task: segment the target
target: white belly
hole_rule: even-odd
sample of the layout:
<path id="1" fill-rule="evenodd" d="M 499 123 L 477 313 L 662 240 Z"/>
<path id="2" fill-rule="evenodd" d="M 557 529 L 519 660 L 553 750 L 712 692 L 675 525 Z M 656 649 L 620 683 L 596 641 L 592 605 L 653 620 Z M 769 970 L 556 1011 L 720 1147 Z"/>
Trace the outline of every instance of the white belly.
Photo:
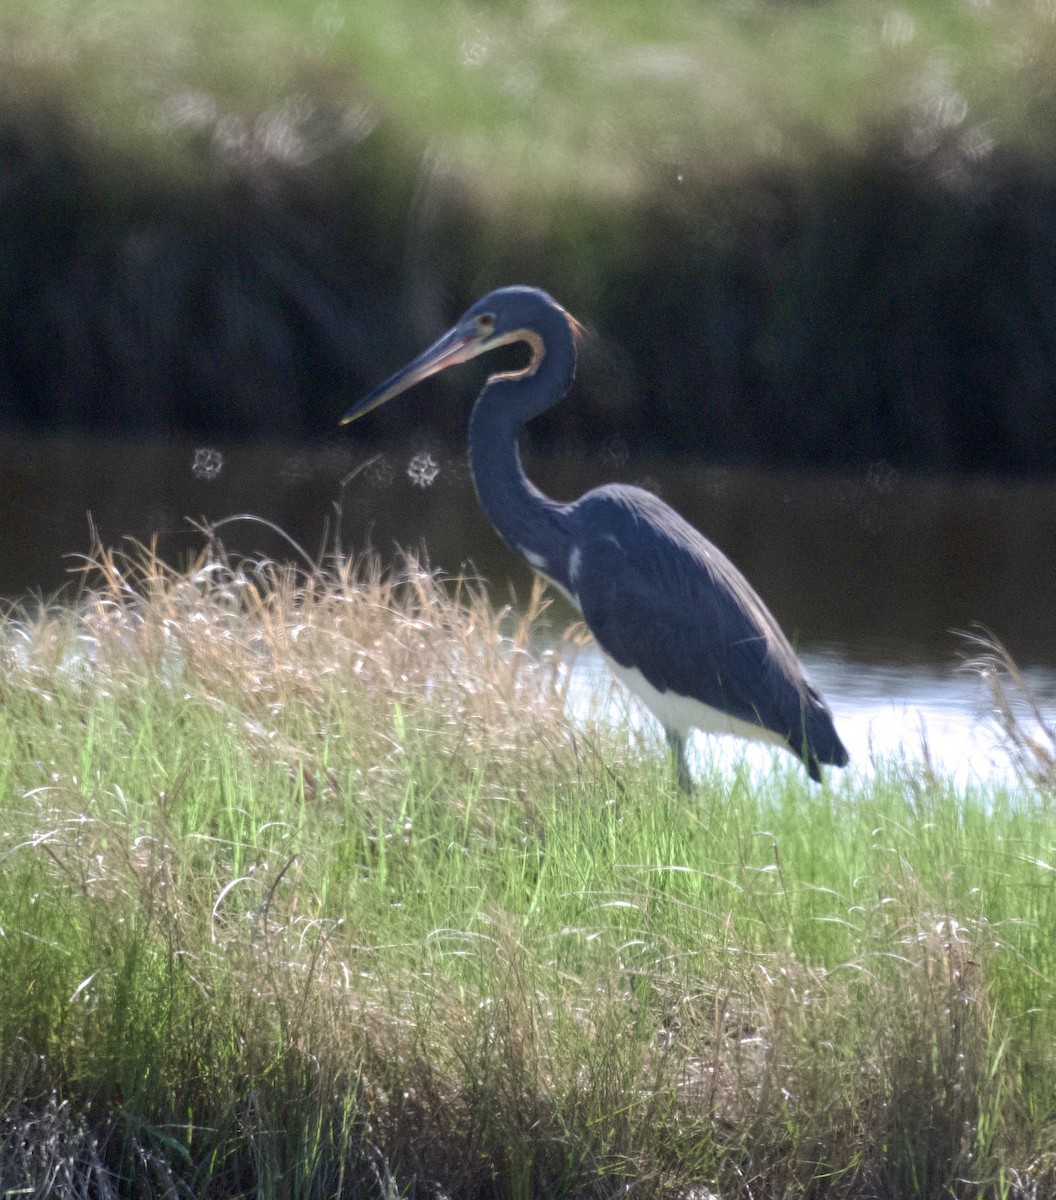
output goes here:
<path id="1" fill-rule="evenodd" d="M 776 745 L 789 749 L 786 739 L 758 724 L 740 719 L 693 699 L 669 691 L 661 692 L 654 688 L 636 668 L 620 666 L 601 650 L 602 655 L 616 678 L 622 683 L 654 713 L 666 729 L 674 731 L 685 739 L 693 727 L 713 734 L 732 734 L 745 739 Z"/>
<path id="2" fill-rule="evenodd" d="M 662 692 L 653 687 L 638 669 L 619 665 L 598 645 L 599 651 L 615 677 L 658 718 L 666 730 L 673 731 L 685 739 L 693 728 L 712 734 L 727 734 L 753 741 L 790 748 L 785 738 L 759 724 L 743 720 L 691 698 L 669 691 Z M 519 551 L 539 573 L 581 612 L 578 597 L 547 575 L 543 569 L 546 563 L 539 557 L 518 546 Z M 570 564 L 570 574 L 573 580 L 578 572 L 578 552 L 574 551 Z"/>

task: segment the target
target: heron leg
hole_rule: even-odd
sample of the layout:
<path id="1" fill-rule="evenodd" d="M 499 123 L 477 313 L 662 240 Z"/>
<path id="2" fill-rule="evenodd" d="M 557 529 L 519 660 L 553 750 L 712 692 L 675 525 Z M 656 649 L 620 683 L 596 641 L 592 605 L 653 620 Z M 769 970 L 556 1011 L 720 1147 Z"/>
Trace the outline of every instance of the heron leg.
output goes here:
<path id="1" fill-rule="evenodd" d="M 694 789 L 693 782 L 685 752 L 685 743 L 683 737 L 674 730 L 666 729 L 666 738 L 676 765 L 678 783 L 681 790 L 687 794 L 691 794 Z"/>

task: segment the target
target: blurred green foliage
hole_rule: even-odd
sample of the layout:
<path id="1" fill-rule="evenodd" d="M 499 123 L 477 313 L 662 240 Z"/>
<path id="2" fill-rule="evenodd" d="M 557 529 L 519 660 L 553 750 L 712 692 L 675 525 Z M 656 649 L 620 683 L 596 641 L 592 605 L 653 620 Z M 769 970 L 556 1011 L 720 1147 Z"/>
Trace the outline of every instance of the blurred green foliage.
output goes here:
<path id="1" fill-rule="evenodd" d="M 412 146 L 430 148 L 483 202 L 521 202 L 529 212 L 560 205 L 569 194 L 610 202 L 649 196 L 671 181 L 723 181 L 763 166 L 807 165 L 820 154 L 868 148 L 881 127 L 899 130 L 908 156 L 920 158 L 953 141 L 964 170 L 997 147 L 1051 145 L 1056 24 L 1050 5 L 970 0 L 892 4 L 876 0 L 739 0 L 671 3 L 524 1 L 515 3 L 445 2 L 424 10 L 412 0 L 271 0 L 173 4 L 21 0 L 7 5 L 1 18 L 6 98 L 50 92 L 67 100 L 87 127 L 125 148 L 143 141 L 163 155 L 205 136 L 225 155 L 299 163 L 366 136 L 384 113 Z"/>
<path id="2" fill-rule="evenodd" d="M 1048 3 L 701 0 L 655 5 L 548 0 L 420 5 L 409 0 L 85 3 L 20 1 L 0 13 L 0 153 L 8 167 L 0 214 L 5 240 L 0 299 L 29 313 L 0 346 L 0 392 L 21 424 L 127 428 L 127 421 L 237 435 L 329 430 L 334 399 L 368 383 L 489 287 L 519 279 L 546 287 L 601 332 L 574 406 L 543 421 L 543 439 L 609 437 L 616 428 L 644 450 L 693 449 L 729 459 L 848 466 L 884 459 L 910 469 L 1039 471 L 1056 467 L 1054 295 L 1056 288 L 1056 15 Z M 153 291 L 127 275 L 130 239 Z M 437 421 L 452 436 L 461 429 L 462 409 Z"/>

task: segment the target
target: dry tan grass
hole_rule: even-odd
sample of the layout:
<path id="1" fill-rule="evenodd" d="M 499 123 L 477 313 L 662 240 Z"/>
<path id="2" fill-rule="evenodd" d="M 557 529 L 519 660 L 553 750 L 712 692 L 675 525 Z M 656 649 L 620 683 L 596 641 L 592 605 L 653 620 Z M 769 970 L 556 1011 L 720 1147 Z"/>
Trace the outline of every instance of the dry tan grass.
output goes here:
<path id="1" fill-rule="evenodd" d="M 978 673 L 986 684 L 990 697 L 992 715 L 1003 735 L 1005 744 L 1021 777 L 1030 780 L 1043 789 L 1056 789 L 1056 719 L 1043 708 L 1028 680 L 1003 643 L 989 631 L 962 634 L 971 652 L 965 656 L 965 669 Z"/>
<path id="2" fill-rule="evenodd" d="M 222 717 L 239 722 L 247 744 L 274 755 L 278 738 L 292 766 L 305 766 L 304 750 L 342 729 L 356 732 L 349 753 L 364 774 L 397 771 L 413 735 L 454 733 L 444 753 L 456 762 L 462 749 L 467 763 L 484 752 L 506 785 L 531 779 L 540 764 L 574 778 L 578 753 L 565 708 L 567 677 L 557 653 L 537 657 L 529 652 L 530 633 L 547 605 L 541 585 L 534 589 L 525 612 L 493 607 L 482 585 L 470 578 L 444 579 L 409 554 L 397 568 L 384 570 L 375 556 L 336 558 L 308 569 L 266 561 L 233 563 L 215 539 L 187 569 L 172 568 L 148 546 L 121 551 L 100 547 L 84 568 L 85 586 L 75 617 L 68 611 L 44 614 L 26 633 L 20 666 L 48 677 L 63 662 L 79 662 L 94 686 L 141 682 L 145 675 L 213 707 Z"/>

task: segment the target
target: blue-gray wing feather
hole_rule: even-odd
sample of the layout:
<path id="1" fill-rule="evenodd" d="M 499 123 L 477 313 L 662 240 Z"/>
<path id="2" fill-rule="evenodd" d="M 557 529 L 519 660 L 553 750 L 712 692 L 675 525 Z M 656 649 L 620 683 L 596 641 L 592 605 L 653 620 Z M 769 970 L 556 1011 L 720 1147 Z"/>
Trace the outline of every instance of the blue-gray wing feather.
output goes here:
<path id="1" fill-rule="evenodd" d="M 827 706 L 804 675 L 800 662 L 771 614 L 735 566 L 712 544 L 654 495 L 637 488 L 610 485 L 591 492 L 569 507 L 570 529 L 578 568 L 572 583 L 586 623 L 602 649 L 621 666 L 637 668 L 657 691 L 672 691 L 777 733 L 815 769 L 815 760 L 842 764 L 848 758 L 833 726 Z"/>

